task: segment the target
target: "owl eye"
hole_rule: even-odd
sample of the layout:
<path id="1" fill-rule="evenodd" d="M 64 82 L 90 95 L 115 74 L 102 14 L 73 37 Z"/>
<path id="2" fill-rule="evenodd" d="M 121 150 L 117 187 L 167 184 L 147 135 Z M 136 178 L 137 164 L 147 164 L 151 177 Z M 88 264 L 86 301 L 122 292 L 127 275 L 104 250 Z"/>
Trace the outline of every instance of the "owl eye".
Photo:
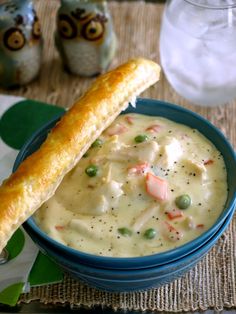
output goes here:
<path id="1" fill-rule="evenodd" d="M 92 41 L 98 40 L 99 39 L 103 36 L 104 32 L 104 25 L 102 22 L 94 20 L 91 20 L 91 21 L 84 25 L 83 29 L 82 30 L 82 36 L 86 39 Z"/>
<path id="2" fill-rule="evenodd" d="M 59 32 L 62 37 L 66 39 L 71 39 L 76 37 L 77 33 L 77 28 L 72 19 L 68 16 L 64 14 L 61 14 L 59 17 L 58 25 L 59 29 Z"/>
<path id="3" fill-rule="evenodd" d="M 33 36 L 34 38 L 39 39 L 41 35 L 41 29 L 39 21 L 37 17 L 36 17 L 34 22 L 33 25 L 33 31 L 32 29 Z"/>
<path id="4" fill-rule="evenodd" d="M 25 38 L 21 30 L 17 28 L 11 28 L 5 32 L 3 40 L 5 45 L 9 50 L 16 51 L 22 49 L 25 44 Z"/>

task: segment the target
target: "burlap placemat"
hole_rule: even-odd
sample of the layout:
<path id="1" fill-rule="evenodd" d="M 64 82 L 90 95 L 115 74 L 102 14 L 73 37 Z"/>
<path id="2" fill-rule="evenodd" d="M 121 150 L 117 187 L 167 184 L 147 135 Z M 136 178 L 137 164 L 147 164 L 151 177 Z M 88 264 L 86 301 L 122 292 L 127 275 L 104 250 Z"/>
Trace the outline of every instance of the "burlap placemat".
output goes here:
<path id="1" fill-rule="evenodd" d="M 20 303 L 36 300 L 46 303 L 67 303 L 74 307 L 84 306 L 91 307 L 97 305 L 106 306 L 116 309 L 133 310 L 180 311 L 204 310 L 210 308 L 219 309 L 236 307 L 236 218 L 235 216 L 228 229 L 211 251 L 200 263 L 182 278 L 170 284 L 160 288 L 138 293 L 109 293 L 98 291 L 68 277 L 60 284 L 45 286 L 31 289 L 30 293 L 22 295 Z M 43 28 L 44 43 L 44 61 L 39 79 L 31 84 L 9 94 L 18 95 L 64 106 L 68 106 L 83 93 L 87 86 L 91 83 L 91 79 L 82 79 L 69 75 L 63 71 L 60 60 L 54 46 L 53 36 L 55 21 L 55 16 L 59 1 L 55 0 L 38 0 L 36 4 Z M 140 2 L 111 2 L 110 7 L 113 15 L 115 27 L 119 40 L 119 50 L 113 63 L 112 67 L 134 56 L 144 56 L 159 61 L 158 46 L 161 16 L 163 8 L 162 4 L 148 4 Z M 175 93 L 163 76 L 160 83 L 146 92 L 143 96 L 161 99 L 180 104 L 204 115 L 222 130 L 236 147 L 236 102 L 225 107 L 210 109 L 195 107 L 188 103 Z"/>

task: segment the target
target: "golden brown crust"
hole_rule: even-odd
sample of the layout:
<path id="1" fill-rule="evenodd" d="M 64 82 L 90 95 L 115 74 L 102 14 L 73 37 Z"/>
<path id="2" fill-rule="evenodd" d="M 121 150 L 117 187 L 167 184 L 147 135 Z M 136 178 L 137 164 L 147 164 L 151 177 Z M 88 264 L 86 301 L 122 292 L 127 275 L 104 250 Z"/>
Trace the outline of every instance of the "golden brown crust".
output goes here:
<path id="1" fill-rule="evenodd" d="M 81 99 L 75 103 L 71 109 L 66 113 L 60 121 L 53 129 L 39 150 L 26 159 L 19 167 L 18 170 L 7 179 L 0 188 L 0 253 L 13 233 L 36 209 L 52 195 L 66 173 L 72 169 L 91 144 L 114 119 L 118 116 L 121 111 L 127 107 L 129 101 L 138 95 L 151 85 L 158 81 L 160 72 L 160 67 L 152 61 L 140 58 L 132 60 L 116 69 L 105 74 L 99 77 Z"/>

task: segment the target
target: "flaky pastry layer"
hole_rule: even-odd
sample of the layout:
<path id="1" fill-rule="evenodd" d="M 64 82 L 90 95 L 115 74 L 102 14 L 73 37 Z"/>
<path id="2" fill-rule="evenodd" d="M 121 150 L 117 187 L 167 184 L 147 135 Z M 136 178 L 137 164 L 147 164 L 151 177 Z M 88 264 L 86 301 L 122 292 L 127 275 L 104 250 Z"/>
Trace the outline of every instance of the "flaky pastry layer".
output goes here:
<path id="1" fill-rule="evenodd" d="M 149 60 L 140 58 L 132 60 L 101 76 L 95 81 L 82 98 L 78 100 L 56 125 L 49 134 L 46 140 L 38 150 L 21 163 L 18 169 L 4 182 L 0 188 L 0 253 L 16 229 L 26 220 L 47 200 L 51 197 L 67 172 L 71 170 L 80 159 L 94 141 L 113 121 L 119 114 L 123 110 L 128 106 L 129 101 L 131 101 L 147 88 L 159 80 L 160 70 L 159 65 Z"/>

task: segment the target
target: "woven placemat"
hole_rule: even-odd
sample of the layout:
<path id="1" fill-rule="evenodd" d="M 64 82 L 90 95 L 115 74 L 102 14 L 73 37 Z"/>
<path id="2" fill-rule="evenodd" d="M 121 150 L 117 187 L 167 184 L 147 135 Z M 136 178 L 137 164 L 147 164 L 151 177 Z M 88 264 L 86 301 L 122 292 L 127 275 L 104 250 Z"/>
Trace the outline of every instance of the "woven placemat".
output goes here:
<path id="1" fill-rule="evenodd" d="M 124 294 L 102 292 L 87 286 L 66 276 L 61 284 L 32 288 L 30 293 L 22 295 L 19 303 L 28 302 L 35 300 L 45 303 L 62 304 L 69 304 L 73 307 L 92 307 L 97 305 L 110 307 L 114 309 L 133 310 L 178 311 L 186 311 L 203 310 L 211 308 L 218 310 L 236 307 L 236 218 L 235 216 L 228 229 L 209 253 L 202 261 L 182 278 L 160 288 L 138 293 L 122 293 Z M 53 37 L 56 11 L 60 2 L 56 0 L 37 0 L 36 4 L 43 28 L 44 43 L 44 61 L 39 79 L 29 85 L 18 90 L 9 92 L 9 94 L 17 95 L 63 106 L 68 106 L 84 92 L 91 80 L 74 77 L 64 72 L 58 55 L 55 49 Z M 159 39 L 160 24 L 163 7 L 161 4 L 148 4 L 140 2 L 110 2 L 110 8 L 112 12 L 116 31 L 119 41 L 119 50 L 116 58 L 111 66 L 114 67 L 132 57 L 143 56 L 159 61 L 158 43 Z M 145 92 L 143 96 L 161 99 L 176 103 L 194 110 L 206 117 L 221 129 L 236 147 L 236 103 L 234 102 L 224 107 L 210 109 L 195 107 L 176 94 L 163 76 L 160 83 Z"/>

